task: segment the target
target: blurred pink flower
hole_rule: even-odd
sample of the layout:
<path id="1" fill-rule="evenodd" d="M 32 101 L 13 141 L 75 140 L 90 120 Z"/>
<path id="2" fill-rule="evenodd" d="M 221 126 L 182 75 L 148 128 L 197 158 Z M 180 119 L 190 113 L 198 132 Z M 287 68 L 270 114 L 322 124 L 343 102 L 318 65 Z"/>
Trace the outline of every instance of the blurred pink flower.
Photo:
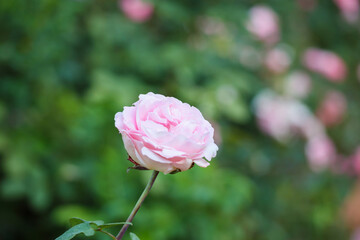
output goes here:
<path id="1" fill-rule="evenodd" d="M 347 70 L 346 66 L 343 60 L 339 56 L 332 52 L 315 48 L 309 48 L 305 53 L 303 58 L 303 62 L 306 67 L 311 70 L 320 74 L 321 74 L 330 80 L 334 82 L 342 82 L 346 76 Z"/>
<path id="2" fill-rule="evenodd" d="M 275 73 L 282 73 L 286 71 L 291 63 L 291 58 L 287 52 L 281 48 L 275 48 L 271 50 L 266 54 L 264 62 L 266 67 L 271 71 Z"/>
<path id="3" fill-rule="evenodd" d="M 310 168 L 314 171 L 320 171 L 325 169 L 331 165 L 334 161 L 336 157 L 336 150 L 334 145 L 331 139 L 330 139 L 326 136 L 318 136 L 320 137 L 316 137 L 309 140 L 306 146 L 305 152 L 309 162 Z"/>
<path id="4" fill-rule="evenodd" d="M 322 123 L 326 126 L 332 126 L 337 124 L 341 122 L 346 111 L 347 105 L 346 99 L 344 95 L 340 92 L 336 91 L 329 91 L 325 96 L 316 112 L 318 117 Z"/>
<path id="5" fill-rule="evenodd" d="M 254 100 L 254 109 L 260 129 L 266 133 L 279 141 L 284 142 L 294 135 L 302 135 L 310 139 L 314 135 L 324 135 L 324 130 L 321 124 L 312 114 L 306 106 L 297 100 L 280 96 L 269 90 L 266 90 L 259 93 Z"/>
<path id="6" fill-rule="evenodd" d="M 307 96 L 311 89 L 311 79 L 308 74 L 302 71 L 296 71 L 292 73 L 286 78 L 285 89 L 285 91 L 287 95 L 297 98 L 303 98 Z"/>
<path id="7" fill-rule="evenodd" d="M 302 124 L 302 133 L 304 137 L 308 140 L 315 138 L 319 136 L 323 136 L 326 135 L 325 130 L 325 128 L 321 122 L 312 114 L 311 115 L 305 118 L 303 123 Z"/>
<path id="8" fill-rule="evenodd" d="M 261 5 L 257 5 L 250 9 L 249 15 L 249 19 L 246 25 L 247 29 L 260 40 L 268 44 L 276 43 L 279 39 L 279 22 L 277 14 L 270 8 L 266 6 Z"/>
<path id="9" fill-rule="evenodd" d="M 354 22 L 358 20 L 359 16 L 359 4 L 358 0 L 334 0 L 335 4 L 337 5 L 345 19 L 349 22 Z"/>
<path id="10" fill-rule="evenodd" d="M 153 6 L 151 3 L 145 2 L 141 0 L 119 0 L 119 5 L 120 7 L 128 18 L 135 22 L 144 22 L 148 20 L 151 16 L 153 12 Z"/>
<path id="11" fill-rule="evenodd" d="M 314 171 L 319 171 L 329 167 L 335 161 L 337 156 L 335 147 L 331 139 L 327 136 L 324 128 L 322 124 L 303 103 L 297 100 L 278 95 L 270 90 L 264 90 L 257 95 L 254 100 L 254 108 L 259 127 L 262 131 L 281 142 L 287 142 L 289 138 L 297 135 L 306 138 L 307 142 L 305 152 L 309 162 L 310 168 Z"/>
<path id="12" fill-rule="evenodd" d="M 359 82 L 360 80 L 360 63 L 357 68 L 357 76 Z"/>

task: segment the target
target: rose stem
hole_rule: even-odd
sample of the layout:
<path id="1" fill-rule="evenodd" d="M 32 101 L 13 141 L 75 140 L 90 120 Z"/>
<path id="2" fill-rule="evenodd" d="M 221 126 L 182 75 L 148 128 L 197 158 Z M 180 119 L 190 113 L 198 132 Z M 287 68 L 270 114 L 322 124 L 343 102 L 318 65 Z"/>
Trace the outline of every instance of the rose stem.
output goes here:
<path id="1" fill-rule="evenodd" d="M 154 171 L 152 174 L 151 178 L 150 178 L 148 183 L 143 192 L 139 198 L 131 213 L 127 219 L 126 222 L 132 222 L 133 219 L 137 212 L 141 206 L 141 205 L 150 191 L 159 173 L 159 171 Z M 123 239 L 122 238 L 130 225 L 131 224 L 125 224 L 121 229 L 116 237 L 117 240 Z"/>

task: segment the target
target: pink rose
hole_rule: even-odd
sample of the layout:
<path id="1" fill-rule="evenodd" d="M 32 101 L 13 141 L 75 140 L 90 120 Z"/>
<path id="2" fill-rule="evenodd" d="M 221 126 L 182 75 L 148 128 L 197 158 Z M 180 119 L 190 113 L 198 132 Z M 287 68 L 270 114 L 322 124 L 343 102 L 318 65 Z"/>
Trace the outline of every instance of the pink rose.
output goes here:
<path id="1" fill-rule="evenodd" d="M 325 126 L 333 126 L 341 122 L 346 111 L 347 105 L 346 99 L 344 95 L 340 92 L 336 91 L 331 91 L 326 94 L 317 111 L 317 115 L 318 117 Z"/>
<path id="2" fill-rule="evenodd" d="M 149 169 L 161 171 L 166 174 L 178 170 L 183 171 L 187 170 L 195 163 L 201 167 L 207 167 L 209 164 L 206 160 L 210 161 L 216 155 L 218 148 L 214 141 L 214 130 L 210 123 L 204 118 L 198 109 L 180 101 L 175 98 L 152 93 L 151 92 L 144 95 L 142 93 L 132 107 L 124 107 L 124 112 L 118 112 L 115 116 L 115 124 L 122 136 L 125 147 L 130 157 L 138 164 Z"/>
<path id="3" fill-rule="evenodd" d="M 135 22 L 143 22 L 149 19 L 151 16 L 153 12 L 153 8 L 152 4 L 145 2 L 141 0 L 119 0 L 119 5 L 127 17 Z"/>
<path id="4" fill-rule="evenodd" d="M 330 81 L 337 82 L 342 82 L 346 76 L 347 70 L 346 66 L 342 58 L 332 52 L 315 48 L 309 48 L 305 53 L 303 58 L 303 62 L 305 66 L 309 69 L 322 75 L 329 79 Z"/>
<path id="5" fill-rule="evenodd" d="M 249 19 L 246 26 L 248 30 L 260 40 L 266 43 L 271 44 L 276 43 L 279 39 L 279 22 L 277 14 L 270 8 L 266 6 L 261 5 L 257 5 L 250 9 L 249 15 Z"/>

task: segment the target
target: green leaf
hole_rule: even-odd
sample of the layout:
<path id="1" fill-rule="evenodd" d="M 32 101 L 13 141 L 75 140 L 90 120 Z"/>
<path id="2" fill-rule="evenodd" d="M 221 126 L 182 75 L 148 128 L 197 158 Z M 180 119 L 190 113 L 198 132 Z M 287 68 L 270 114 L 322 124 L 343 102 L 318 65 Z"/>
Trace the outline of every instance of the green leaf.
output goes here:
<path id="1" fill-rule="evenodd" d="M 101 220 L 97 220 L 95 221 L 87 221 L 90 225 L 95 231 L 98 227 L 99 229 L 99 225 L 103 225 L 104 223 L 105 222 Z"/>
<path id="2" fill-rule="evenodd" d="M 77 235 L 81 233 L 82 233 L 86 236 L 92 236 L 94 235 L 96 230 L 108 227 L 115 226 L 122 224 L 126 224 L 124 223 L 123 223 L 104 224 L 104 221 L 100 220 L 92 221 L 87 221 L 83 219 L 74 217 L 76 218 L 71 218 L 69 221 L 72 227 L 59 237 L 55 240 L 67 240 L 71 239 Z"/>
<path id="3" fill-rule="evenodd" d="M 103 225 L 104 223 L 104 221 L 100 220 L 92 221 L 88 221 L 80 218 L 74 217 L 69 220 L 71 226 L 73 226 L 83 223 L 89 223 L 93 228 L 97 228 L 99 225 Z"/>
<path id="4" fill-rule="evenodd" d="M 131 240 L 140 240 L 140 238 L 135 234 L 131 232 L 130 234 Z"/>
<path id="5" fill-rule="evenodd" d="M 84 222 L 74 226 L 68 230 L 63 234 L 54 240 L 68 240 L 73 238 L 77 235 L 82 233 L 86 236 L 93 236 L 95 233 L 94 229 L 92 228 L 88 222 Z"/>
<path id="6" fill-rule="evenodd" d="M 75 218 L 71 218 L 69 221 L 69 222 L 72 227 L 79 224 L 86 222 L 87 222 L 87 221 L 80 218 L 73 217 Z"/>
<path id="7" fill-rule="evenodd" d="M 130 222 L 116 222 L 114 223 L 110 223 L 98 225 L 98 228 L 102 229 L 111 227 L 116 226 L 127 224 L 132 225 L 132 223 Z"/>

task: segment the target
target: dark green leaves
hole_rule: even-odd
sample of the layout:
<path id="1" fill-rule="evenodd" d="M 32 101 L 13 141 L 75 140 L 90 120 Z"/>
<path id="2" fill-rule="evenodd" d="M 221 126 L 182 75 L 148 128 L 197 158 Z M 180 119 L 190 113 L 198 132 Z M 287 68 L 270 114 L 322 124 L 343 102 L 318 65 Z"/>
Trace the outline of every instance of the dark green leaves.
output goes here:
<path id="1" fill-rule="evenodd" d="M 95 233 L 95 231 L 99 231 L 105 233 L 110 236 L 114 238 L 116 238 L 109 233 L 104 231 L 103 229 L 111 227 L 118 226 L 126 224 L 132 224 L 127 222 L 123 222 L 109 223 L 105 224 L 102 220 L 91 221 L 87 221 L 79 218 L 71 218 L 69 221 L 72 227 L 63 234 L 57 238 L 55 239 L 58 240 L 68 240 L 74 238 L 75 236 L 79 234 L 83 234 L 86 236 L 93 236 Z"/>

